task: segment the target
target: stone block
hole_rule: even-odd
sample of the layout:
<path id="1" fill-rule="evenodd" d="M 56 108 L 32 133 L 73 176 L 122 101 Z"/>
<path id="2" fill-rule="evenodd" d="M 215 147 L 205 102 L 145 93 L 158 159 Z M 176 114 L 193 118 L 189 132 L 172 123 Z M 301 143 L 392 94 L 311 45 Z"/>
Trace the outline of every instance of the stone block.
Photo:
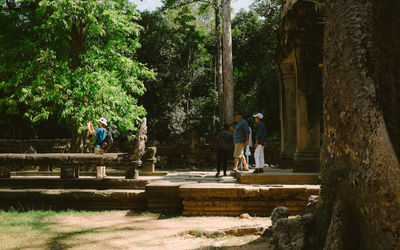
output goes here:
<path id="1" fill-rule="evenodd" d="M 9 166 L 0 166 L 0 178 L 10 178 L 11 174 L 11 167 Z"/>
<path id="2" fill-rule="evenodd" d="M 60 177 L 64 179 L 67 178 L 79 178 L 79 174 L 76 173 L 75 167 L 71 166 L 62 166 L 61 168 Z"/>
<path id="3" fill-rule="evenodd" d="M 63 210 L 67 209 L 86 210 L 98 210 L 121 209 L 128 209 L 143 210 L 147 208 L 147 204 L 145 192 L 144 190 L 107 190 L 103 191 L 95 190 L 54 190 L 38 189 L 34 190 L 30 189 L 21 189 L 17 190 L 11 189 L 0 189 L 0 200 L 3 200 L 0 204 L 0 209 L 8 209 L 12 207 L 16 208 L 35 209 L 44 209 Z"/>
<path id="4" fill-rule="evenodd" d="M 163 182 L 159 183 L 148 184 L 145 188 L 148 202 L 148 207 L 150 211 L 157 212 L 181 213 L 183 207 L 182 202 L 182 198 L 179 197 L 179 187 L 183 183 L 176 183 Z"/>
<path id="5" fill-rule="evenodd" d="M 243 184 L 300 184 L 298 185 L 307 184 L 319 184 L 320 180 L 319 179 L 319 173 L 307 173 L 302 174 L 296 173 L 297 174 L 292 173 L 278 174 L 273 173 L 253 174 L 243 173 L 239 173 L 238 178 L 239 182 Z"/>
<path id="6" fill-rule="evenodd" d="M 34 178 L 14 177 L 7 179 L 0 179 L 0 188 L 7 188 L 22 189 L 26 188 L 39 189 L 95 189 L 99 190 L 112 189 L 144 189 L 145 186 L 150 183 L 150 180 L 145 180 L 113 178 L 99 179 L 87 178 L 73 179 L 47 178 Z"/>

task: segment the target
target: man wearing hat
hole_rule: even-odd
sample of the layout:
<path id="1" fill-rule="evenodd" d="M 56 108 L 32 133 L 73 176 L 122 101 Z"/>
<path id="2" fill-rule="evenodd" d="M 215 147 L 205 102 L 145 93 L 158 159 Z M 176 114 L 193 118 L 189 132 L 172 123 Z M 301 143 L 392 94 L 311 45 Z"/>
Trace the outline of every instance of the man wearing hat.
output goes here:
<path id="1" fill-rule="evenodd" d="M 105 128 L 107 125 L 107 120 L 104 118 L 100 118 L 98 121 L 99 128 L 95 130 L 94 129 L 93 124 L 90 122 L 87 123 L 88 129 L 90 135 L 94 135 L 96 136 L 94 146 L 94 153 L 97 154 L 104 154 L 104 151 L 102 147 L 103 142 L 106 137 L 107 133 L 106 129 Z M 105 172 L 105 168 L 104 166 L 95 167 L 97 168 L 97 178 L 101 179 L 105 177 L 106 176 Z"/>
<path id="2" fill-rule="evenodd" d="M 244 170 L 248 171 L 249 169 L 247 164 L 245 160 L 244 154 L 243 154 L 245 146 L 248 145 L 249 141 L 249 132 L 250 134 L 249 126 L 247 121 L 243 119 L 243 114 L 240 112 L 236 112 L 235 117 L 237 122 L 233 133 L 233 141 L 235 145 L 234 151 L 234 155 L 233 155 L 235 159 L 234 171 L 237 171 L 238 163 L 240 158 L 244 165 Z"/>
<path id="3" fill-rule="evenodd" d="M 263 116 L 261 113 L 258 113 L 252 116 L 255 118 L 256 125 L 255 142 L 254 146 L 255 150 L 254 155 L 256 166 L 256 170 L 252 173 L 261 173 L 263 172 L 264 164 L 264 148 L 266 141 L 266 130 L 265 126 L 261 120 L 262 120 Z"/>

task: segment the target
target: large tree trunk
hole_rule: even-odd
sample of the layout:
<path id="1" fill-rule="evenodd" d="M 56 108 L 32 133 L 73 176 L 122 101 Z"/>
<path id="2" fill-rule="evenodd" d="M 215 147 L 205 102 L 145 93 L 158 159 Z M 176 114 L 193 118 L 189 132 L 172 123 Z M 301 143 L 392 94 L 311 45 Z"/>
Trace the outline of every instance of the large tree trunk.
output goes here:
<path id="1" fill-rule="evenodd" d="M 230 4 L 230 0 L 222 0 L 222 14 L 223 44 L 223 80 L 224 86 L 225 118 L 225 122 L 230 123 L 234 121 L 234 99 L 233 76 L 232 51 L 231 21 Z"/>
<path id="2" fill-rule="evenodd" d="M 321 195 L 324 207 L 329 211 L 334 211 L 329 229 L 325 249 L 400 249 L 400 108 L 400 17 L 400 2 L 389 0 L 366 0 L 362 1 L 348 0 L 328 0 L 326 4 L 327 12 L 324 41 L 324 132 L 321 159 L 324 168 Z M 337 237 L 337 232 L 341 232 L 342 237 Z"/>
<path id="3" fill-rule="evenodd" d="M 89 136 L 87 131 L 79 132 L 78 133 L 78 128 L 74 125 L 71 132 L 71 139 L 70 152 L 73 153 L 78 153 L 91 152 L 93 146 L 90 141 Z"/>
<path id="4" fill-rule="evenodd" d="M 70 53 L 71 60 L 71 64 L 72 70 L 82 66 L 81 56 L 84 50 L 83 45 L 85 40 L 86 28 L 83 24 L 87 17 L 81 19 L 80 25 L 78 25 L 76 20 L 72 25 L 71 30 Z M 89 142 L 87 131 L 79 133 L 78 130 L 78 126 L 73 126 L 71 133 L 71 146 L 70 151 L 75 153 L 82 152 L 87 152 L 90 150 L 88 146 Z"/>
<path id="5" fill-rule="evenodd" d="M 224 96 L 224 88 L 222 71 L 222 61 L 221 40 L 221 30 L 220 17 L 221 19 L 220 12 L 220 0 L 215 0 L 215 21 L 216 43 L 216 84 L 218 89 L 218 93 L 219 115 L 219 124 L 222 125 L 225 123 L 225 119 L 224 115 L 225 111 Z"/>
<path id="6" fill-rule="evenodd" d="M 82 20 L 80 20 L 80 24 L 78 25 L 76 20 L 72 25 L 71 30 L 71 39 L 70 46 L 71 50 L 70 54 L 71 60 L 71 65 L 73 69 L 75 69 L 82 66 L 80 55 L 81 56 L 83 52 L 83 46 L 85 39 L 86 27 L 81 23 L 85 22 L 87 18 L 82 18 Z"/>

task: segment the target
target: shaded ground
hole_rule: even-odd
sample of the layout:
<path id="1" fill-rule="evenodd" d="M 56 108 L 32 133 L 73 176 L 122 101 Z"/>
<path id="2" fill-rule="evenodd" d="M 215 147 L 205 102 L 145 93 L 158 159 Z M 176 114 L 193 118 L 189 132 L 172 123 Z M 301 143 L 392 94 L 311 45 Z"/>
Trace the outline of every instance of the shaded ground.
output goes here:
<path id="1" fill-rule="evenodd" d="M 0 212 L 0 249 L 216 249 L 269 249 L 271 245 L 258 235 L 250 235 L 238 237 L 232 236 L 213 236 L 206 232 L 214 232 L 221 229 L 243 226 L 259 225 L 270 226 L 270 219 L 260 217 L 245 219 L 230 217 L 171 217 L 148 213 L 142 214 L 132 214 L 126 211 L 98 212 L 68 212 L 58 214 L 54 212 L 39 212 L 26 213 L 10 212 Z M 195 232 L 194 236 L 186 233 L 190 230 Z"/>

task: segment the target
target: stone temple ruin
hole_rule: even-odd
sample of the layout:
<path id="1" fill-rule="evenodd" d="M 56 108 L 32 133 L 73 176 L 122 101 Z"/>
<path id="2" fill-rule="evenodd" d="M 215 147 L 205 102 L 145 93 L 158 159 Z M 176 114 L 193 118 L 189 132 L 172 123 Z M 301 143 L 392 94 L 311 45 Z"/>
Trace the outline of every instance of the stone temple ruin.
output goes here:
<path id="1" fill-rule="evenodd" d="M 280 105 L 281 127 L 281 141 L 280 166 L 284 168 L 292 168 L 296 171 L 301 172 L 319 171 L 319 163 L 321 132 L 322 90 L 322 69 L 323 65 L 322 54 L 322 50 L 324 23 L 324 3 L 319 3 L 312 1 L 297 1 L 289 0 L 284 2 L 281 11 L 281 23 L 280 30 L 278 59 L 280 82 Z"/>
<path id="2" fill-rule="evenodd" d="M 279 62 L 281 74 L 282 158 L 293 161 L 296 170 L 312 167 L 311 161 L 318 158 L 321 111 L 323 118 L 323 130 L 320 164 L 322 175 L 321 196 L 314 204 L 310 214 L 289 220 L 284 209 L 274 211 L 283 215 L 276 216 L 270 233 L 274 238 L 278 249 L 400 249 L 400 170 L 399 139 L 400 123 L 399 116 L 400 34 L 400 3 L 396 1 L 374 1 L 328 0 L 323 3 L 303 0 L 284 1 L 282 10 Z M 322 93 L 320 82 L 321 75 L 319 65 L 323 70 Z"/>
<path id="3" fill-rule="evenodd" d="M 318 174 L 312 173 L 293 173 L 289 171 L 272 170 L 264 175 L 254 175 L 250 173 L 239 173 L 235 176 L 215 178 L 213 173 L 196 172 L 184 173 L 171 173 L 155 171 L 155 164 L 158 160 L 155 156 L 157 149 L 153 147 L 145 148 L 146 136 L 146 127 L 144 122 L 139 130 L 135 145 L 130 152 L 120 153 L 107 153 L 103 155 L 97 155 L 90 153 L 68 153 L 68 146 L 62 146 L 63 141 L 57 141 L 53 147 L 47 150 L 52 152 L 43 152 L 51 142 L 40 143 L 36 141 L 36 147 L 25 146 L 29 153 L 0 153 L 0 167 L 2 174 L 0 180 L 0 208 L 7 209 L 11 208 L 78 209 L 94 210 L 105 209 L 130 209 L 136 211 L 148 210 L 153 212 L 181 214 L 189 216 L 202 215 L 221 215 L 238 216 L 244 213 L 261 216 L 269 216 L 271 212 L 276 206 L 283 205 L 291 208 L 290 215 L 303 214 L 310 195 L 319 195 Z M 107 173 L 108 177 L 104 179 L 93 179 L 95 173 L 86 170 L 99 165 L 118 169 Z M 25 171 L 14 171 L 39 165 L 39 172 Z M 60 173 L 47 171 L 49 166 L 62 168 Z M 9 144 L 6 148 L 12 149 L 12 141 L 2 141 L 3 145 Z M 20 146 L 22 142 L 14 142 Z"/>
<path id="4" fill-rule="evenodd" d="M 119 152 L 96 155 L 89 153 L 70 153 L 64 142 L 59 141 L 52 150 L 45 151 L 45 147 L 39 144 L 33 148 L 18 149 L 22 142 L 11 143 L 8 152 L 0 152 L 0 197 L 3 201 L 0 206 L 6 209 L 12 207 L 64 209 L 127 209 L 179 213 L 186 215 L 224 215 L 237 216 L 243 213 L 268 217 L 276 206 L 288 206 L 291 215 L 304 214 L 306 205 L 310 196 L 319 194 L 319 176 L 317 172 L 320 143 L 321 69 L 322 59 L 321 54 L 323 23 L 322 6 L 309 1 L 287 2 L 282 11 L 281 49 L 279 56 L 281 83 L 281 114 L 282 136 L 280 155 L 281 166 L 288 169 L 269 168 L 264 174 L 238 173 L 234 177 L 215 178 L 214 173 L 168 174 L 164 172 L 155 171 L 156 155 L 158 150 L 154 147 L 145 147 L 147 127 L 144 120 L 138 133 L 134 147 L 127 147 L 129 152 Z M 192 135 L 181 145 L 169 149 L 161 147 L 160 153 L 171 152 L 186 152 L 183 159 L 179 154 L 174 162 L 186 167 L 202 165 L 202 159 L 208 159 L 213 149 L 207 146 L 197 137 Z M 118 169 L 108 173 L 109 177 L 102 180 L 92 178 L 94 173 L 87 170 L 99 165 Z M 265 157 L 269 163 L 275 163 L 279 156 L 279 147 L 273 146 Z M 28 166 L 39 166 L 39 172 L 14 171 Z M 49 172 L 49 166 L 61 168 L 61 173 Z M 188 150 L 175 150 L 180 147 Z M 9 142 L 0 142 L 4 145 Z"/>
<path id="5" fill-rule="evenodd" d="M 398 110 L 400 55 L 400 20 L 397 16 L 400 11 L 400 4 L 396 2 L 367 0 L 362 3 L 356 1 L 332 0 L 325 3 L 307 0 L 282 0 L 278 58 L 280 82 L 281 146 L 280 153 L 280 166 L 285 169 L 266 171 L 261 176 L 238 172 L 235 177 L 214 178 L 213 174 L 194 172 L 189 175 L 181 173 L 176 174 L 157 173 L 154 168 L 156 149 L 151 147 L 144 153 L 145 134 L 140 135 L 136 152 L 102 156 L 65 154 L 61 156 L 37 153 L 13 155 L 7 154 L 0 155 L 0 208 L 20 207 L 66 209 L 127 209 L 177 213 L 185 215 L 226 215 L 235 216 L 245 213 L 261 216 L 272 216 L 272 226 L 264 233 L 273 238 L 278 249 L 400 249 L 400 213 L 399 114 Z M 24 178 L 9 167 L 20 164 L 57 164 L 64 169 L 64 178 Z M 100 180 L 85 178 L 88 173 L 77 173 L 76 166 L 87 163 L 114 166 L 119 165 L 127 170 L 116 177 Z M 193 149 L 186 164 L 196 164 Z M 291 220 L 288 215 L 303 215 Z M 322 183 L 317 172 L 322 169 Z M 381 96 L 386 90 L 387 98 Z M 138 175 L 137 168 L 143 171 Z M 321 148 L 321 133 L 323 141 Z"/>

